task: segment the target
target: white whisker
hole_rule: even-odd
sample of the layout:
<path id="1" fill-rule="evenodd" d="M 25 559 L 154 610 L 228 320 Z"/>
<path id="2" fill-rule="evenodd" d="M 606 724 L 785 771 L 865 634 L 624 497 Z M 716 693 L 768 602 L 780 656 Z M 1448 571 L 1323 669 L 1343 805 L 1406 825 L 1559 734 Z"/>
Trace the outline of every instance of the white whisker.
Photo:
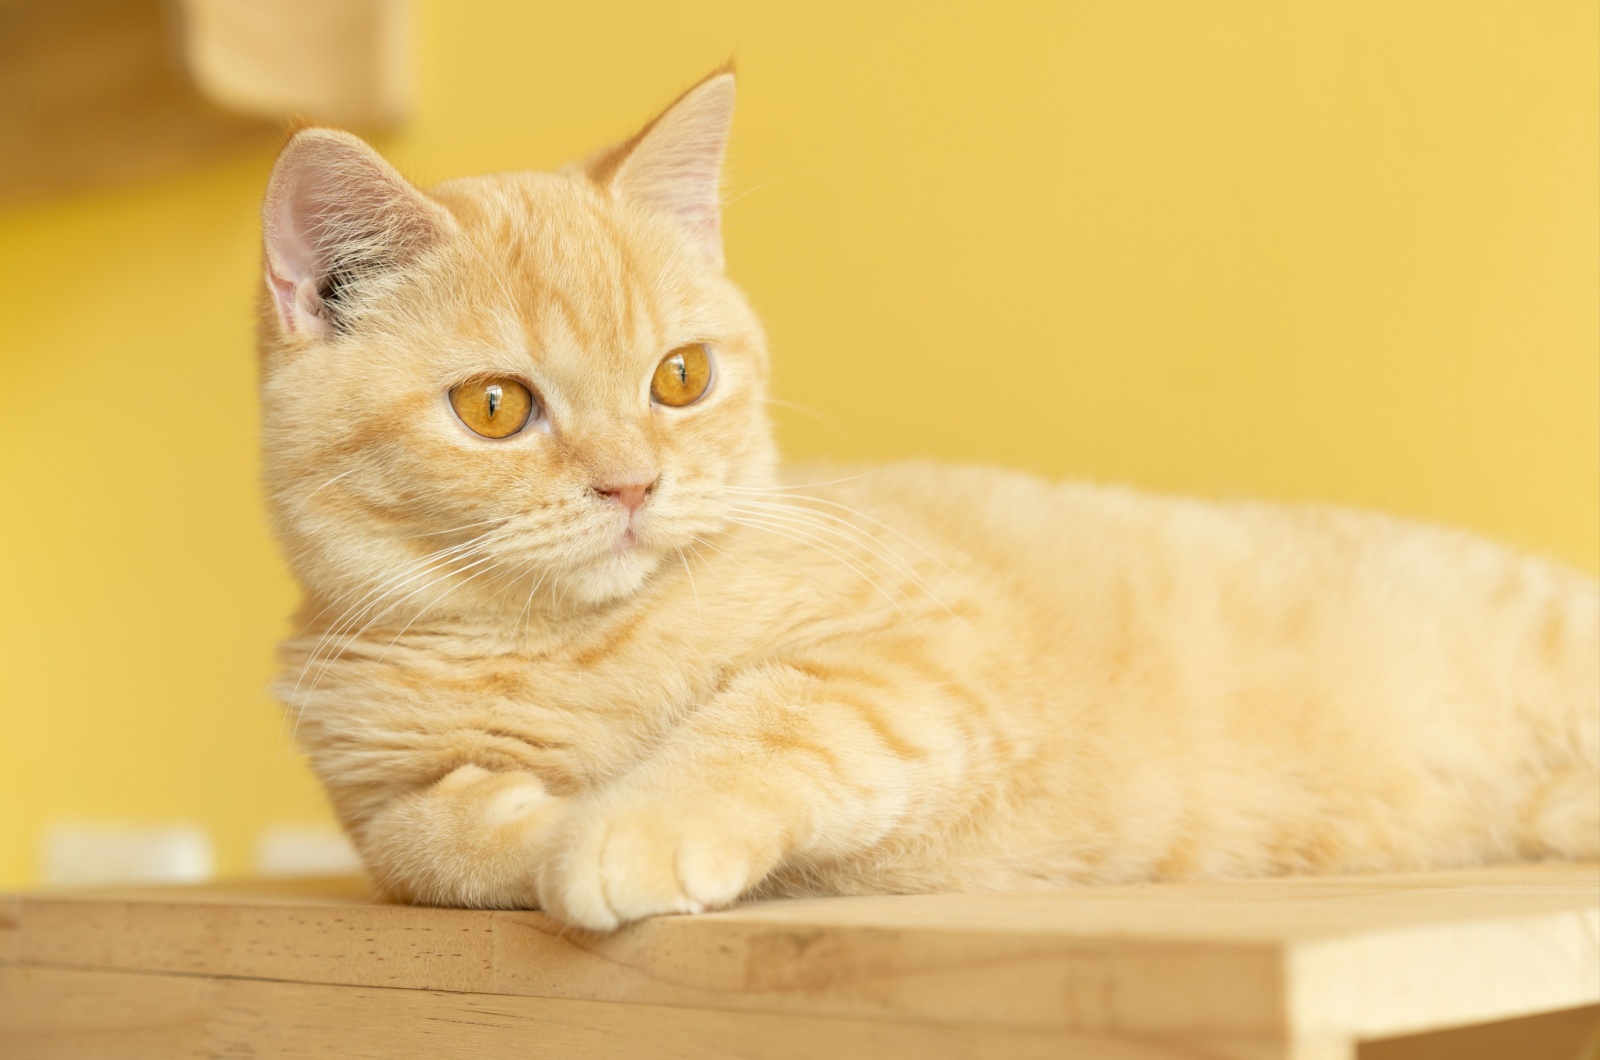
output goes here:
<path id="1" fill-rule="evenodd" d="M 684 570 L 689 582 L 695 603 L 697 616 L 699 616 L 701 611 L 700 600 L 698 593 L 688 560 L 683 549 L 679 547 L 676 551 L 683 565 Z"/>
<path id="2" fill-rule="evenodd" d="M 847 568 L 882 595 L 904 617 L 910 617 L 895 596 L 864 571 L 844 557 L 839 550 L 823 543 L 822 539 L 791 526 L 775 521 L 769 522 L 749 515 L 732 520 L 737 524 L 765 531 L 781 538 L 810 547 L 828 556 Z"/>
<path id="3" fill-rule="evenodd" d="M 831 513 L 817 512 L 789 505 L 752 501 L 730 503 L 731 510 L 755 513 L 793 525 L 805 527 L 821 534 L 830 534 L 863 550 L 888 566 L 892 572 L 908 580 L 937 602 L 941 602 L 933 588 L 902 556 L 866 531 Z"/>
<path id="4" fill-rule="evenodd" d="M 429 611 L 451 593 L 478 578 L 499 568 L 501 564 L 496 562 L 472 575 L 459 584 L 446 586 L 445 591 L 418 610 L 389 642 L 380 653 L 374 663 L 381 664 L 391 650 L 418 619 Z"/>
<path id="5" fill-rule="evenodd" d="M 769 397 L 765 400 L 767 404 L 793 410 L 809 417 L 848 440 L 855 441 L 855 437 L 840 420 L 810 406 L 781 399 Z"/>

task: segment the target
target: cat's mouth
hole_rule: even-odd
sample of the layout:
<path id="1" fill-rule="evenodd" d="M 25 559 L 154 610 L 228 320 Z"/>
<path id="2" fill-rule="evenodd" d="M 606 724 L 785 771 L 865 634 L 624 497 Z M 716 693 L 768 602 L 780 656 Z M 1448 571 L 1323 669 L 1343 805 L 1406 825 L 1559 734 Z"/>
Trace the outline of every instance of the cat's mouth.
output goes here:
<path id="1" fill-rule="evenodd" d="M 639 511 L 626 514 L 620 526 L 613 533 L 608 552 L 613 558 L 646 550 L 656 544 L 644 517 L 645 512 Z"/>

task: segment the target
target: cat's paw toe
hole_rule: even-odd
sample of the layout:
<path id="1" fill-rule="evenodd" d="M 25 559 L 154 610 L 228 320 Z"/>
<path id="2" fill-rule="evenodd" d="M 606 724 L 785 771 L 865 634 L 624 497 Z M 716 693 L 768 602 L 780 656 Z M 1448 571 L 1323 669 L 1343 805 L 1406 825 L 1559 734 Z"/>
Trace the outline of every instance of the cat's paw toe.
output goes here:
<path id="1" fill-rule="evenodd" d="M 634 919 L 669 913 L 695 913 L 735 902 L 755 881 L 756 851 L 722 823 L 694 815 L 675 814 L 658 807 L 634 807 L 593 814 L 566 834 L 560 850 L 552 854 L 541 871 L 539 886 L 541 908 L 562 920 L 591 930 L 608 931 Z"/>
<path id="2" fill-rule="evenodd" d="M 736 845 L 724 842 L 690 840 L 680 845 L 677 852 L 677 876 L 684 891 L 698 911 L 727 905 L 736 901 L 754 883 L 750 853 Z"/>
<path id="3" fill-rule="evenodd" d="M 599 867 L 607 832 L 592 815 L 574 812 L 553 835 L 547 848 L 543 851 L 535 875 L 538 906 L 544 912 L 570 925 L 596 931 L 613 931 L 620 922 L 608 904 L 600 884 Z"/>

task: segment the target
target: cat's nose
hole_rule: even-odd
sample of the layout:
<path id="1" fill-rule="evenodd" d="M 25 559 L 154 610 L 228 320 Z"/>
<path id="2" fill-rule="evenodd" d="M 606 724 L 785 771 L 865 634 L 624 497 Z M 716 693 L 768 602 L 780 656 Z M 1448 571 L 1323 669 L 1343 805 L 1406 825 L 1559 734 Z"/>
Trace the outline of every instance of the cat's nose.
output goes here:
<path id="1" fill-rule="evenodd" d="M 631 515 L 641 507 L 658 482 L 660 476 L 654 476 L 648 479 L 641 478 L 630 481 L 624 481 L 607 484 L 596 484 L 593 488 L 597 494 L 616 501 Z"/>

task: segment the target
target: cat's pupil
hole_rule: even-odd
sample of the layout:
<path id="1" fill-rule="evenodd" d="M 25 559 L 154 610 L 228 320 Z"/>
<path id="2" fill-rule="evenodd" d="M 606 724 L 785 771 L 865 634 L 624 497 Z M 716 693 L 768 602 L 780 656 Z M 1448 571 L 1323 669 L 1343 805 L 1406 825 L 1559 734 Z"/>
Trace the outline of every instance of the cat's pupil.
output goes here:
<path id="1" fill-rule="evenodd" d="M 486 388 L 486 392 L 489 418 L 494 418 L 502 401 L 503 391 L 501 385 L 491 385 Z"/>
<path id="2" fill-rule="evenodd" d="M 687 385 L 687 373 L 686 360 L 680 355 L 674 359 L 674 367 L 678 375 L 681 384 Z"/>

